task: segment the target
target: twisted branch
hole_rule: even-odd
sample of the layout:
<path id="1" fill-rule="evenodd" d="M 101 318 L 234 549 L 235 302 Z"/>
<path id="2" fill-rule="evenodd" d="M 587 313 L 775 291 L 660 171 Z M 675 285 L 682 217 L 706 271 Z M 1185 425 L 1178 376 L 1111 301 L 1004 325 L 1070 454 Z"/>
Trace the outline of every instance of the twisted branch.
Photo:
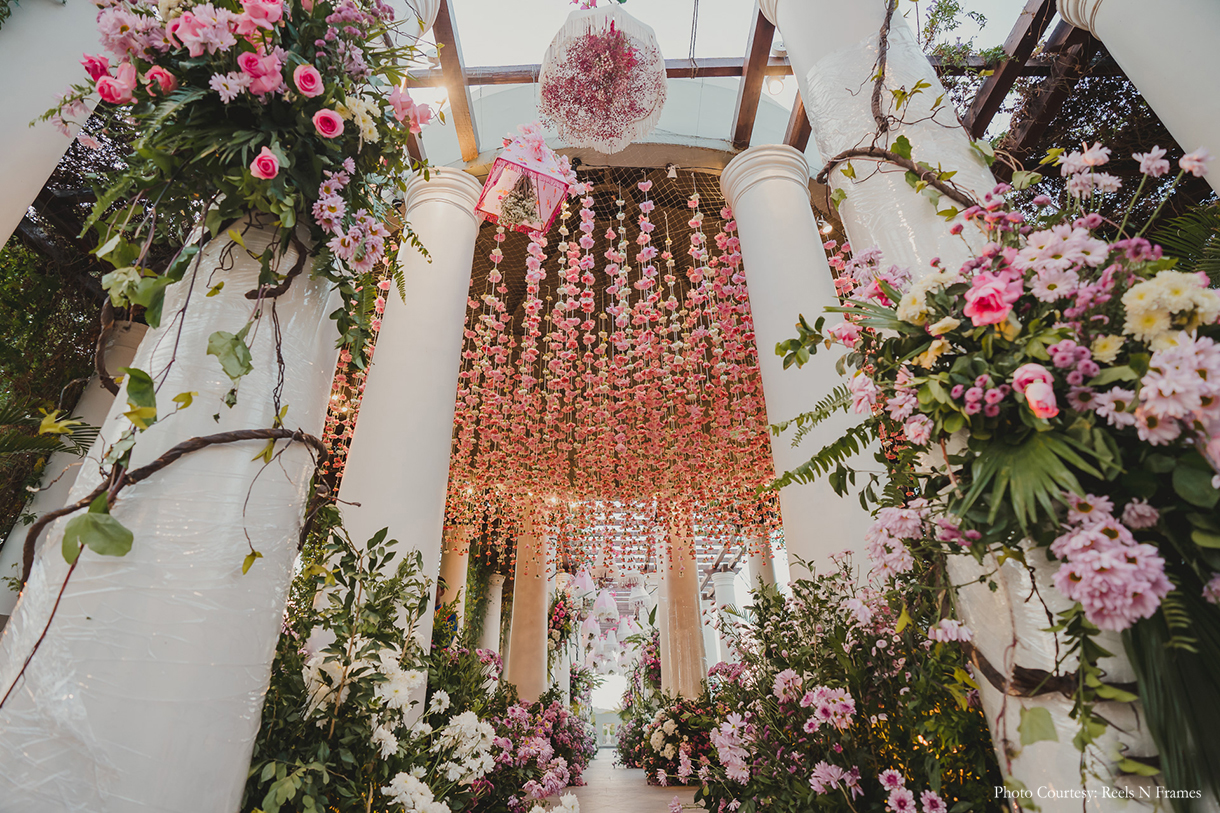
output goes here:
<path id="1" fill-rule="evenodd" d="M 953 184 L 945 182 L 936 177 L 938 171 L 922 167 L 912 160 L 885 149 L 875 147 L 859 147 L 846 150 L 831 158 L 815 178 L 819 183 L 826 184 L 830 173 L 837 165 L 853 158 L 863 158 L 888 162 L 915 173 L 930 186 L 956 202 L 967 208 L 980 205 L 978 201 L 969 196 L 965 191 Z"/>
<path id="2" fill-rule="evenodd" d="M 303 442 L 321 454 L 325 454 L 325 447 L 321 440 L 303 431 L 280 428 L 239 430 L 192 438 L 175 445 L 149 464 L 121 474 L 113 489 L 109 480 L 95 488 L 90 494 L 74 503 L 43 515 L 30 528 L 24 541 L 22 583 L 26 583 L 31 572 L 38 538 L 44 528 L 57 519 L 85 508 L 104 492 L 111 491 L 111 500 L 125 487 L 143 480 L 168 466 L 185 455 L 213 445 L 252 440 L 284 439 Z"/>
<path id="3" fill-rule="evenodd" d="M 95 346 L 94 365 L 101 384 L 111 394 L 117 396 L 119 392 L 119 386 L 108 372 L 105 362 L 105 349 L 106 341 L 114 326 L 114 308 L 108 295 L 101 310 L 101 329 Z"/>
<path id="4" fill-rule="evenodd" d="M 879 134 L 885 133 L 888 129 L 889 125 L 887 116 L 882 111 L 881 102 L 887 62 L 888 40 L 892 17 L 897 5 L 897 0 L 888 0 L 884 21 L 879 34 L 879 53 L 877 63 L 877 69 L 871 99 L 872 114 L 876 122 Z"/>
<path id="5" fill-rule="evenodd" d="M 265 285 L 246 293 L 245 297 L 250 300 L 271 299 L 277 298 L 287 292 L 294 278 L 300 275 L 309 256 L 307 248 L 294 232 L 291 236 L 292 243 L 298 254 L 298 258 L 282 282 L 274 286 Z"/>
<path id="6" fill-rule="evenodd" d="M 998 691 L 1009 696 L 1029 698 L 1049 694 L 1058 693 L 1070 699 L 1074 697 L 1079 684 L 1079 674 L 1075 672 L 1058 675 L 1043 670 L 1024 667 L 1018 665 L 1014 666 L 1011 678 L 1007 678 L 970 642 L 962 641 L 960 644 L 964 653 L 979 673 Z M 1136 693 L 1138 689 L 1137 684 L 1117 683 L 1109 685 L 1127 692 Z"/>

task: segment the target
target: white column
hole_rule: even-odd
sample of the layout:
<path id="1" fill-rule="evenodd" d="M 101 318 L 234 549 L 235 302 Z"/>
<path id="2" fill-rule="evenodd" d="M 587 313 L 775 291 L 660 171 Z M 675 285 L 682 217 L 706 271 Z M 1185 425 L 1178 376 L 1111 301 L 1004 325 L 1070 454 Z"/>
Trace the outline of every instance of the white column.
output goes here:
<path id="1" fill-rule="evenodd" d="M 557 654 L 552 683 L 560 688 L 564 706 L 571 705 L 571 663 L 570 644 L 564 643 Z"/>
<path id="2" fill-rule="evenodd" d="M 498 573 L 492 573 L 489 578 L 483 627 L 478 647 L 499 653 L 500 643 L 502 595 L 506 577 Z"/>
<path id="3" fill-rule="evenodd" d="M 71 489 L 85 461 L 71 454 L 55 452 L 44 465 L 41 487 L 28 502 L 23 512 L 39 516 L 65 505 Z M 139 323 L 124 322 L 116 324 L 108 338 L 105 353 L 106 369 L 116 375 L 114 371 L 130 365 L 137 349 L 147 330 L 147 326 Z M 115 399 L 95 375 L 86 386 L 72 412 L 73 416 L 91 426 L 102 426 Z M 29 527 L 17 521 L 0 551 L 0 577 L 20 576 L 24 543 Z M 4 626 L 16 603 L 19 594 L 0 582 L 0 630 Z"/>
<path id="4" fill-rule="evenodd" d="M 764 584 L 774 586 L 776 582 L 774 563 L 774 558 L 769 549 L 769 539 L 763 538 L 747 540 L 747 544 L 751 545 L 747 565 L 751 590 L 759 590 Z M 754 548 L 755 544 L 766 546 L 766 550 L 758 550 Z"/>
<path id="5" fill-rule="evenodd" d="M 71 144 L 71 139 L 58 132 L 50 123 L 42 122 L 31 128 L 28 124 L 56 104 L 56 95 L 64 92 L 70 83 L 86 81 L 87 76 L 79 62 L 84 52 L 99 53 L 100 49 L 96 27 L 97 8 L 90 2 L 29 2 L 11 4 L 12 14 L 0 30 L 0 75 L 21 78 L 5 87 L 5 113 L 0 119 L 0 175 L 4 180 L 4 195 L 0 196 L 0 246 L 7 241 Z"/>
<path id="6" fill-rule="evenodd" d="M 724 611 L 725 608 L 739 609 L 740 605 L 736 593 L 736 573 L 730 570 L 712 573 L 712 579 L 715 592 L 715 603 L 719 610 L 719 641 L 723 659 L 730 661 L 737 661 L 737 655 L 727 631 L 736 620 L 734 616 Z"/>
<path id="7" fill-rule="evenodd" d="M 445 588 L 438 602 L 443 606 L 453 604 L 457 615 L 457 628 L 460 632 L 463 626 L 470 541 L 470 529 L 467 525 L 454 528 L 443 536 L 443 548 L 441 556 L 440 577 L 445 582 Z"/>
<path id="8" fill-rule="evenodd" d="M 282 620 L 315 460 L 304 445 L 296 442 L 266 469 L 256 455 L 264 441 L 216 445 L 188 455 L 119 495 L 112 514 L 135 535 L 132 550 L 121 558 L 82 553 L 45 639 L 0 715 L 0 806 L 6 811 L 125 813 L 208 813 L 238 809 Z M 259 263 L 234 250 L 224 290 L 215 297 L 199 297 L 200 282 L 217 268 L 228 239 L 218 239 L 204 249 L 200 275 L 182 322 L 170 317 L 185 306 L 190 279 L 167 289 L 164 328 L 148 332 L 132 364 L 163 382 L 157 398 L 162 420 L 141 436 L 132 456 L 132 469 L 147 464 L 174 445 L 195 436 L 274 425 L 277 367 L 273 333 L 266 324 L 251 333 L 252 372 L 243 379 L 235 407 L 221 403 L 233 384 L 206 350 L 209 334 L 218 329 L 238 331 L 251 313 L 245 293 L 258 287 Z M 331 313 L 337 305 L 326 282 L 311 278 L 308 268 L 275 303 L 283 338 L 285 423 L 320 437 L 337 353 Z M 0 640 L 0 692 L 8 689 L 45 626 L 68 568 L 61 554 L 63 519 L 43 538 L 31 578 Z M 117 440 L 125 424 L 126 397 L 116 399 L 92 455 Z M 100 481 L 96 464 L 80 473 L 70 499 L 81 499 Z M 270 232 L 251 230 L 244 242 L 256 255 L 269 243 Z M 180 392 L 195 392 L 193 405 L 174 415 L 170 399 Z M 251 546 L 262 555 L 243 576 L 242 564 Z"/>
<path id="9" fill-rule="evenodd" d="M 1148 4 L 1133 0 L 1058 0 L 1058 11 L 1065 21 L 1091 32 L 1103 44 L 1183 149 L 1188 152 L 1204 146 L 1214 155 L 1220 155 L 1220 98 L 1214 81 L 1217 43 L 1220 39 L 1220 5 L 1210 0 L 1162 0 L 1156 4 L 1156 14 L 1150 14 Z M 1213 171 L 1207 179 L 1214 189 L 1220 190 L 1220 177 Z"/>
<path id="10" fill-rule="evenodd" d="M 791 419 L 810 409 L 844 380 L 835 369 L 835 355 L 823 350 L 801 369 L 784 370 L 782 358 L 774 353 L 777 343 L 796 337 L 798 317 L 803 314 L 812 325 L 826 307 L 838 303 L 809 198 L 808 167 L 802 154 L 790 146 L 756 146 L 736 156 L 722 173 L 721 186 L 737 221 L 755 331 L 768 421 L 773 424 Z M 795 570 L 792 554 L 813 563 L 828 562 L 830 554 L 848 548 L 861 551 L 869 519 L 855 498 L 839 498 L 824 478 L 810 485 L 790 485 L 779 492 L 785 543 Z M 793 448 L 789 437 L 771 437 L 771 447 L 777 473 L 795 469 L 851 425 L 853 418 L 840 414 L 813 429 L 798 448 Z"/>
<path id="11" fill-rule="evenodd" d="M 785 43 L 821 156 L 826 160 L 852 147 L 872 145 L 877 129 L 870 104 L 885 8 L 885 0 L 761 0 L 762 11 L 776 26 Z M 953 268 L 971 256 L 962 238 L 949 235 L 951 223 L 936 214 L 936 209 L 964 208 L 946 198 L 936 207 L 906 183 L 905 171 L 890 164 L 874 174 L 872 161 L 855 161 L 857 180 L 849 180 L 836 168 L 830 175 L 831 186 L 848 194 L 838 210 L 854 248 L 861 250 L 876 246 L 884 251 L 886 265 L 895 264 L 918 275 L 937 255 Z M 979 197 L 995 186 L 995 180 L 973 148 L 947 96 L 934 119 L 893 127 L 877 140 L 877 146 L 888 148 L 903 134 L 912 146 L 912 159 L 958 172 L 951 180 Z M 932 116 L 932 105 L 945 91 L 903 15 L 905 6 L 893 15 L 888 41 L 885 87 L 881 110 L 894 113 L 891 90 L 903 87 L 910 89 L 920 80 L 930 84 L 900 112 L 903 119 L 914 122 Z"/>
<path id="12" fill-rule="evenodd" d="M 547 528 L 532 517 L 525 522 L 517 539 L 514 593 L 510 637 L 511 659 L 506 668 L 505 679 L 517 687 L 519 696 L 524 702 L 535 702 L 546 690 L 548 685 L 547 628 L 548 597 L 546 576 L 548 553 Z"/>
<path id="13" fill-rule="evenodd" d="M 700 619 L 705 659 L 705 666 L 708 670 L 714 665 L 722 662 L 726 659 L 724 650 L 720 645 L 717 630 L 714 623 L 718 616 L 714 601 L 705 604 L 702 608 Z"/>
<path id="14" fill-rule="evenodd" d="M 664 557 L 661 557 L 661 575 L 657 589 L 658 601 L 656 610 L 656 621 L 658 632 L 658 646 L 659 650 L 661 687 L 664 693 L 670 693 L 674 691 L 672 676 L 672 665 L 670 649 L 669 619 L 669 603 L 668 599 L 669 581 L 664 575 L 665 564 Z"/>
<path id="15" fill-rule="evenodd" d="M 670 555 L 663 576 L 666 587 L 668 642 L 670 691 L 683 698 L 696 699 L 700 696 L 707 671 L 704 645 L 700 593 L 700 575 L 696 557 L 694 534 L 689 513 L 679 510 L 670 515 L 667 525 Z"/>
<path id="16" fill-rule="evenodd" d="M 438 575 L 453 421 L 468 292 L 478 222 L 473 211 L 482 187 L 474 177 L 460 170 L 432 168 L 429 181 L 416 174 L 407 181 L 405 216 L 430 255 L 430 260 L 405 243 L 398 259 L 405 277 L 406 301 L 391 289 L 340 489 L 345 524 L 353 540 L 362 542 L 388 526 L 390 539 L 397 539 L 399 552 L 420 551 L 425 575 L 435 583 Z M 426 651 L 431 642 L 432 614 L 421 617 L 415 636 Z"/>

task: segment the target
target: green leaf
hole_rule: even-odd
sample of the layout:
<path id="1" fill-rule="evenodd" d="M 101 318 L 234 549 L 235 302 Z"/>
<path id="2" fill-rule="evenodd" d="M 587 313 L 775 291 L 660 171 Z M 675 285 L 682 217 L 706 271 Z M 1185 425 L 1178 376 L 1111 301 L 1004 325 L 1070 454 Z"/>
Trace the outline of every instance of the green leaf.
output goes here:
<path id="1" fill-rule="evenodd" d="M 852 165 L 850 162 L 846 162 L 842 167 L 840 171 L 846 177 L 852 179 L 856 179 L 856 174 Z"/>
<path id="2" fill-rule="evenodd" d="M 912 145 L 905 135 L 900 135 L 895 140 L 891 146 L 891 151 L 905 159 L 910 160 L 912 153 Z"/>
<path id="3" fill-rule="evenodd" d="M 1088 381 L 1088 386 L 1093 387 L 1100 387 L 1118 381 L 1137 381 L 1140 376 L 1129 366 L 1123 365 L 1105 369 Z"/>
<path id="4" fill-rule="evenodd" d="M 186 391 L 188 392 L 183 392 L 173 397 L 172 401 L 180 405 L 178 409 L 184 409 L 190 407 L 193 402 L 193 398 L 198 395 L 198 392 L 192 391 Z"/>
<path id="5" fill-rule="evenodd" d="M 1158 767 L 1129 758 L 1123 758 L 1117 764 L 1117 768 L 1122 772 L 1128 774 L 1133 774 L 1141 776 L 1150 777 L 1159 775 L 1161 771 Z"/>
<path id="6" fill-rule="evenodd" d="M 1209 470 L 1200 469 L 1190 465 L 1179 465 L 1174 468 L 1173 475 L 1173 486 L 1178 495 L 1191 504 L 1204 508 L 1213 508 L 1220 498 L 1220 491 L 1212 487 L 1211 481 L 1214 473 Z"/>
<path id="7" fill-rule="evenodd" d="M 895 624 L 895 633 L 900 633 L 913 622 L 913 620 L 908 612 L 908 608 L 904 605 L 901 613 Z"/>
<path id="8" fill-rule="evenodd" d="M 1197 546 L 1205 548 L 1220 549 L 1220 534 L 1200 529 L 1194 529 L 1191 533 L 1191 538 Z"/>
<path id="9" fill-rule="evenodd" d="M 235 382 L 253 370 L 251 353 L 244 341 L 245 328 L 239 335 L 223 331 L 216 331 L 209 336 L 206 354 L 216 356 L 224 372 Z"/>
<path id="10" fill-rule="evenodd" d="M 152 407 L 155 411 L 156 403 L 156 396 L 154 382 L 148 374 L 138 368 L 124 367 L 117 371 L 128 377 L 126 385 L 128 402 L 132 407 Z"/>
<path id="11" fill-rule="evenodd" d="M 236 229 L 228 229 L 227 235 L 231 241 L 235 243 L 244 249 L 246 248 L 242 235 Z"/>
<path id="12" fill-rule="evenodd" d="M 250 460 L 255 461 L 261 459 L 267 464 L 271 463 L 273 458 L 275 446 L 275 439 L 270 439 L 263 449 Z"/>
<path id="13" fill-rule="evenodd" d="M 840 207 L 841 203 L 847 199 L 847 193 L 841 189 L 835 189 L 830 196 L 830 200 L 833 206 L 837 209 Z"/>
<path id="14" fill-rule="evenodd" d="M 1049 711 L 1045 707 L 1022 708 L 1020 714 L 1020 721 L 1018 728 L 1022 745 L 1026 746 L 1043 741 L 1051 741 L 1058 742 L 1059 738 Z"/>
<path id="15" fill-rule="evenodd" d="M 242 574 L 246 575 L 257 559 L 263 558 L 263 555 L 257 551 L 253 551 L 244 558 L 242 568 Z"/>
<path id="16" fill-rule="evenodd" d="M 1012 172 L 1011 184 L 1014 189 L 1021 190 L 1027 189 L 1030 186 L 1039 182 L 1043 179 L 1042 175 L 1036 172 L 1021 170 Z"/>
<path id="17" fill-rule="evenodd" d="M 70 563 L 75 562 L 82 547 L 87 547 L 100 555 L 115 556 L 124 556 L 130 551 L 133 540 L 133 533 L 107 513 L 96 513 L 92 511 L 76 516 L 67 523 L 62 544 L 64 559 Z"/>

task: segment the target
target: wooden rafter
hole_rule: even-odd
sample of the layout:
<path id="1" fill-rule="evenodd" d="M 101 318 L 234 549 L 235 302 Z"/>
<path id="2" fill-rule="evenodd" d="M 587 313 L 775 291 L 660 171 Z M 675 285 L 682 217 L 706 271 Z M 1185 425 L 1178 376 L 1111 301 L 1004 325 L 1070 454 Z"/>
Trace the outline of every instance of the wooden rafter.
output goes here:
<path id="1" fill-rule="evenodd" d="M 775 31 L 775 27 L 756 6 L 755 21 L 749 32 L 743 71 L 736 102 L 731 142 L 736 149 L 746 149 L 750 143 L 761 98 L 762 89 Z"/>
<path id="2" fill-rule="evenodd" d="M 667 76 L 671 79 L 692 78 L 739 77 L 743 75 L 745 60 L 740 58 L 705 58 L 696 60 L 682 59 L 666 60 Z M 537 82 L 540 69 L 538 64 L 469 67 L 465 69 L 466 83 L 471 86 L 529 84 Z M 989 67 L 980 57 L 970 57 L 961 62 L 947 62 L 936 56 L 928 58 L 935 70 L 942 76 L 955 76 L 975 73 Z M 1049 76 L 1055 61 L 1050 57 L 1040 55 L 1030 58 L 1018 73 L 1022 76 Z M 443 70 L 421 71 L 408 80 L 408 87 L 441 87 L 447 83 Z M 769 57 L 763 72 L 768 76 L 789 76 L 794 74 L 788 58 Z M 1118 73 L 1117 66 L 1110 61 L 1095 66 L 1094 75 L 1109 75 Z"/>
<path id="3" fill-rule="evenodd" d="M 1001 146 L 1018 159 L 1024 158 L 1040 139 L 1059 112 L 1075 84 L 1081 78 L 1099 47 L 1099 42 L 1087 31 L 1061 21 L 1048 39 L 1044 50 L 1055 58 L 1055 67 L 1051 74 L 1040 83 L 1020 113 L 1020 120 L 1015 119 L 1009 135 Z M 1002 167 L 998 161 L 996 167 Z"/>
<path id="4" fill-rule="evenodd" d="M 812 134 L 811 125 L 802 99 L 798 92 L 785 134 L 784 143 L 797 149 L 802 152 L 806 150 L 810 138 Z"/>
<path id="5" fill-rule="evenodd" d="M 447 87 L 450 106 L 450 115 L 455 128 L 463 160 L 474 161 L 479 155 L 479 140 L 473 116 L 473 104 L 450 0 L 440 0 L 440 6 L 433 29 L 437 44 L 441 68 L 442 84 Z"/>
<path id="6" fill-rule="evenodd" d="M 995 68 L 993 73 L 985 79 L 963 120 L 963 125 L 976 138 L 982 137 L 1016 80 L 1021 74 L 1056 12 L 1056 3 L 1052 0 L 1027 0 L 1026 5 L 1004 44 L 1006 59 Z"/>

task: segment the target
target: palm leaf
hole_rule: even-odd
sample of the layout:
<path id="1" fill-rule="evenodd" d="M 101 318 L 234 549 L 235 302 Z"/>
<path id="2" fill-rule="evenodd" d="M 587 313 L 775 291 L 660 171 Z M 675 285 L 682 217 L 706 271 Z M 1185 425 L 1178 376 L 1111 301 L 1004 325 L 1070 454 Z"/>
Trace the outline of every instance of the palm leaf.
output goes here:
<path id="1" fill-rule="evenodd" d="M 851 402 L 852 398 L 849 388 L 845 385 L 840 385 L 815 405 L 813 409 L 788 421 L 770 426 L 773 435 L 779 436 L 791 426 L 795 424 L 797 430 L 792 440 L 792 446 L 796 447 L 808 432 L 814 427 L 840 410 L 845 410 Z"/>
<path id="2" fill-rule="evenodd" d="M 875 427 L 871 424 L 858 424 L 847 429 L 843 435 L 832 443 L 826 446 L 805 463 L 793 470 L 785 472 L 767 487 L 774 490 L 796 483 L 805 484 L 812 483 L 835 468 L 848 458 L 859 453 L 876 438 Z"/>
<path id="3" fill-rule="evenodd" d="M 31 416 L 28 405 L 16 400 L 0 399 L 0 426 L 37 425 Z"/>
<path id="4" fill-rule="evenodd" d="M 1216 795 L 1220 790 L 1220 720 L 1220 612 L 1201 598 L 1197 582 L 1170 595 L 1177 603 L 1184 604 L 1192 619 L 1190 633 L 1195 637 L 1197 652 L 1173 645 L 1174 634 L 1162 611 L 1136 624 L 1123 635 L 1127 653 L 1135 670 L 1146 720 L 1160 755 L 1160 763 L 1167 787 L 1197 789 Z M 1191 802 L 1175 800 L 1173 804 L 1176 813 L 1186 813 L 1192 809 Z"/>
<path id="5" fill-rule="evenodd" d="M 1080 493 L 1081 486 L 1068 464 L 1099 479 L 1102 475 L 1074 450 L 1079 449 L 1093 455 L 1091 450 L 1063 435 L 1051 432 L 1033 432 L 1018 444 L 1010 444 L 1002 439 L 993 440 L 976 458 L 972 467 L 972 485 L 957 513 L 964 514 L 990 486 L 990 521 L 994 520 L 1007 495 L 1020 526 L 1026 531 L 1036 519 L 1039 505 L 1049 516 L 1054 514 L 1054 502 L 1065 492 Z"/>
<path id="6" fill-rule="evenodd" d="M 18 454 L 56 451 L 63 447 L 58 436 L 32 436 L 19 431 L 11 430 L 0 433 L 0 456 Z"/>
<path id="7" fill-rule="evenodd" d="M 1178 269 L 1185 271 L 1204 271 L 1215 285 L 1220 285 L 1220 203 L 1212 203 L 1198 207 L 1178 217 L 1172 219 L 1153 233 L 1153 239 L 1162 245 L 1168 255 L 1179 258 Z"/>

